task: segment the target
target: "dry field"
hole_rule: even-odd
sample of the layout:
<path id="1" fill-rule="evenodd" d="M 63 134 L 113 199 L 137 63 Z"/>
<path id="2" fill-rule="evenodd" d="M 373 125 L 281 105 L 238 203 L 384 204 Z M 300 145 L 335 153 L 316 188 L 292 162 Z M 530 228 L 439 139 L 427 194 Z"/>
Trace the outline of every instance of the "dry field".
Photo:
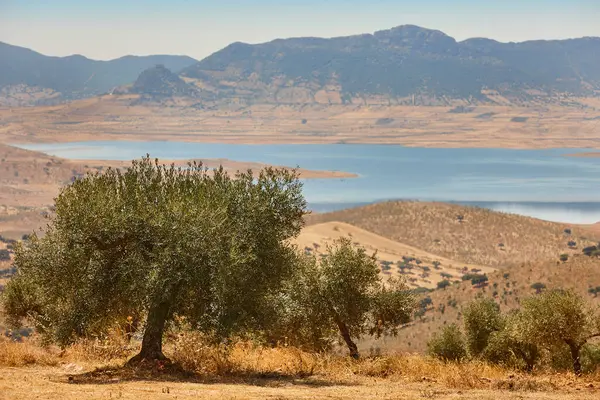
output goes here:
<path id="1" fill-rule="evenodd" d="M 132 369 L 121 366 L 134 349 L 108 343 L 85 343 L 76 345 L 61 352 L 52 348 L 44 349 L 32 342 L 18 343 L 0 342 L 0 399 L 62 398 L 67 400 L 120 398 L 127 399 L 147 398 L 152 399 L 313 399 L 317 398 L 338 399 L 495 399 L 501 397 L 507 399 L 594 399 L 600 395 L 600 375 L 594 374 L 577 378 L 567 373 L 560 374 L 543 372 L 528 375 L 476 362 L 460 364 L 448 364 L 414 355 L 396 355 L 380 357 L 368 357 L 358 361 L 336 356 L 308 354 L 293 348 L 263 348 L 243 343 L 236 345 L 227 353 L 201 345 L 193 339 L 182 339 L 169 345 L 170 355 L 178 367 L 158 365 L 145 369 Z"/>
<path id="2" fill-rule="evenodd" d="M 422 107 L 373 104 L 336 105 L 302 104 L 259 104 L 245 107 L 233 104 L 228 106 L 212 107 L 208 105 L 193 107 L 184 101 L 171 101 L 167 104 L 139 103 L 136 95 L 108 95 L 54 106 L 0 108 L 0 142 L 56 142 L 94 140 L 168 140 L 234 143 L 391 143 L 424 147 L 492 147 L 515 148 L 583 147 L 600 148 L 597 132 L 600 125 L 600 102 L 595 99 L 571 99 L 572 106 L 542 105 L 531 104 L 526 107 L 505 105 L 465 107 L 460 113 L 451 107 Z"/>
<path id="3" fill-rule="evenodd" d="M 494 267 L 503 267 L 528 261 L 556 260 L 561 253 L 573 254 L 580 253 L 583 246 L 596 243 L 594 234 L 585 227 L 544 221 L 512 214 L 496 212 L 481 208 L 471 207 L 440 203 L 398 201 L 380 203 L 336 212 L 310 215 L 307 219 L 309 225 L 331 222 L 343 222 L 391 240 L 420 249 L 423 251 L 463 263 L 469 263 Z M 570 248 L 566 245 L 571 239 L 577 242 L 577 248 Z M 564 228 L 571 228 L 572 234 L 567 236 L 564 232 Z M 463 216 L 463 221 L 459 221 L 458 216 Z"/>

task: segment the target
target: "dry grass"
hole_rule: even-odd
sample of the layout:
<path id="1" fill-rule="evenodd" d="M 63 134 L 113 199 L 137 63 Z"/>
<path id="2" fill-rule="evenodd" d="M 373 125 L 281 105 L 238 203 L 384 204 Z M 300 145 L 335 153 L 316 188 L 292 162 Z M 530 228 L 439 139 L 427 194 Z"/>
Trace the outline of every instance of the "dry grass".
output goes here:
<path id="1" fill-rule="evenodd" d="M 78 399 L 119 397 L 124 398 L 172 398 L 167 395 L 183 398 L 230 398 L 245 399 L 274 398 L 285 399 L 327 398 L 340 399 L 457 398 L 494 398 L 500 395 L 507 398 L 522 398 L 523 393 L 540 399 L 559 398 L 586 398 L 599 395 L 600 375 L 586 375 L 578 379 L 570 374 L 555 374 L 541 373 L 527 375 L 477 362 L 458 364 L 446 363 L 416 355 L 394 355 L 364 358 L 358 361 L 334 355 L 306 353 L 292 347 L 266 348 L 243 341 L 228 348 L 206 345 L 200 335 L 184 334 L 168 346 L 171 357 L 179 367 L 163 367 L 158 364 L 152 368 L 136 369 L 121 366 L 130 354 L 94 351 L 88 342 L 60 352 L 52 348 L 41 348 L 33 341 L 17 343 L 4 340 L 0 344 L 0 392 L 12 399 L 29 398 L 34 391 L 42 398 Z"/>
<path id="2" fill-rule="evenodd" d="M 328 213 L 311 215 L 306 219 L 309 225 L 335 221 L 344 222 L 392 240 L 421 249 L 426 252 L 461 262 L 496 267 L 502 267 L 527 261 L 556 260 L 561 253 L 573 254 L 581 252 L 580 247 L 594 242 L 582 236 L 589 233 L 577 227 L 572 227 L 572 236 L 566 236 L 563 230 L 570 225 L 544 221 L 532 218 L 492 211 L 486 209 L 441 203 L 399 201 L 379 203 L 362 207 Z M 570 239 L 578 242 L 579 249 L 571 249 L 566 245 Z M 463 222 L 458 222 L 457 215 L 464 216 Z"/>

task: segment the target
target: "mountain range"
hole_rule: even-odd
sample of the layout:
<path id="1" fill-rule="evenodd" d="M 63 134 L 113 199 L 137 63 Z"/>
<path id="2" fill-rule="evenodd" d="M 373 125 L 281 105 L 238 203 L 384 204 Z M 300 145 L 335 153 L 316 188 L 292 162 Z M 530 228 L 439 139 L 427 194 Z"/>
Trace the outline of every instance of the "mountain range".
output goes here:
<path id="1" fill-rule="evenodd" d="M 386 104 L 447 104 L 455 100 L 470 103 L 514 103 L 533 101 L 562 101 L 569 96 L 596 97 L 600 95 L 600 38 L 591 37 L 566 40 L 540 40 L 517 43 L 501 43 L 490 39 L 476 38 L 459 42 L 440 31 L 407 25 L 369 34 L 332 38 L 302 38 L 280 39 L 261 44 L 234 43 L 198 62 L 188 57 L 161 56 L 139 57 L 126 57 L 107 62 L 92 61 L 81 56 L 60 58 L 46 57 L 28 50 L 4 44 L 0 46 L 0 87 L 19 84 L 49 88 L 63 94 L 65 98 L 82 97 L 108 91 L 115 86 L 133 82 L 142 70 L 159 64 L 181 76 L 181 83 L 171 78 L 170 90 L 161 89 L 161 95 L 192 95 L 208 101 L 234 101 L 244 103 L 315 103 L 334 104 L 371 102 Z M 147 85 L 149 93 L 156 90 L 155 83 L 147 79 L 144 84 L 136 84 L 134 92 L 143 94 Z M 196 86 L 190 91 L 183 83 Z"/>
<path id="2" fill-rule="evenodd" d="M 67 100 L 90 97 L 111 91 L 115 87 L 133 82 L 145 70 L 159 64 L 174 71 L 180 71 L 198 61 L 186 56 L 159 55 L 145 56 L 127 56 L 108 61 L 100 61 L 92 60 L 80 55 L 75 55 L 64 57 L 53 57 L 44 55 L 28 49 L 0 42 L 0 89 L 5 95 L 10 94 L 17 95 L 25 91 L 33 93 L 32 87 L 58 94 L 59 100 Z"/>

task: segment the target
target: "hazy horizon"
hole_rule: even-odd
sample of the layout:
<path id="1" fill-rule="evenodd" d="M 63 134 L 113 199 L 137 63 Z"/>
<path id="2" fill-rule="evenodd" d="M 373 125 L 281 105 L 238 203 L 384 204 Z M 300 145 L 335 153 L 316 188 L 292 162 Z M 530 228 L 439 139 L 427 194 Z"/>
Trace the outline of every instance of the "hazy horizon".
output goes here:
<path id="1" fill-rule="evenodd" d="M 0 0 L 0 41 L 28 48 L 46 55 L 61 56 L 80 54 L 91 59 L 106 60 L 129 55 L 168 54 L 187 55 L 199 60 L 234 42 L 261 43 L 280 38 L 311 36 L 316 37 L 332 37 L 374 32 L 402 25 L 416 25 L 441 31 L 460 41 L 474 37 L 484 37 L 503 42 L 517 42 L 541 39 L 563 39 L 590 36 L 600 36 L 600 25 L 596 22 L 600 12 L 600 2 L 593 0 L 532 0 L 525 3 L 519 0 L 484 2 L 473 0 L 424 0 L 419 2 L 402 0 L 375 0 L 368 2 L 351 0 L 287 1 L 258 0 L 251 3 L 238 0 L 224 0 L 219 2 L 200 0 L 175 0 L 168 2 L 132 0 L 126 2 L 111 0 L 93 4 L 66 0 L 56 0 L 51 3 L 38 0 L 28 1 Z"/>

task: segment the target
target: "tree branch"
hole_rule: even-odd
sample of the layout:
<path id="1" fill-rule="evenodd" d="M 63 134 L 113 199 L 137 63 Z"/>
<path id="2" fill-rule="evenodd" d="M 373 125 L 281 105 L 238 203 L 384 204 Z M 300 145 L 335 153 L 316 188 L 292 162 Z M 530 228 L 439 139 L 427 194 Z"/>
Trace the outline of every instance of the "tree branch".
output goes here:
<path id="1" fill-rule="evenodd" d="M 593 334 L 586 337 L 585 340 L 587 341 L 591 339 L 596 337 L 600 337 L 600 332 Z"/>

